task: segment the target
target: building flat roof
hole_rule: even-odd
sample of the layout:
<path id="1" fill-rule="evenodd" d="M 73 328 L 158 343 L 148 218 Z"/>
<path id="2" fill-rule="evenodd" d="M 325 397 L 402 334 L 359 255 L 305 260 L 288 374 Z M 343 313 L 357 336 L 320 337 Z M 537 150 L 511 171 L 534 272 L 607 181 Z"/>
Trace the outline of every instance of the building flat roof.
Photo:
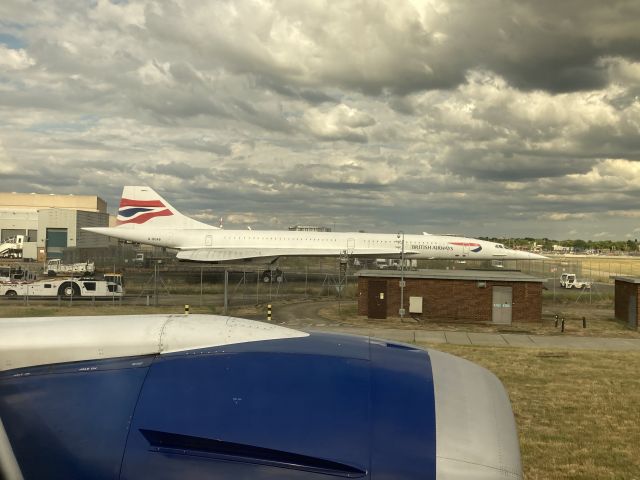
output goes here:
<path id="1" fill-rule="evenodd" d="M 419 270 L 404 270 L 404 279 L 414 278 L 425 279 L 456 280 L 489 281 L 528 282 L 535 282 L 544 283 L 547 279 L 532 276 L 518 271 L 478 270 L 460 270 L 423 269 Z M 355 273 L 356 276 L 366 277 L 391 278 L 399 278 L 402 273 L 400 270 L 363 270 Z"/>
<path id="2" fill-rule="evenodd" d="M 51 208 L 67 209 L 89 211 L 93 211 L 107 213 L 107 205 L 105 201 L 96 195 L 50 194 L 4 192 L 0 192 L 0 208 L 4 210 L 35 210 Z"/>

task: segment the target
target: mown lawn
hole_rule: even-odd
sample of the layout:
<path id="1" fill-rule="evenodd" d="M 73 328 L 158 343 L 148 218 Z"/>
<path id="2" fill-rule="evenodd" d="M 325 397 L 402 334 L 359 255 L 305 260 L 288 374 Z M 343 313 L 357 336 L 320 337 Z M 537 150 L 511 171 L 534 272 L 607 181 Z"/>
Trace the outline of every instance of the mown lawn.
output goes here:
<path id="1" fill-rule="evenodd" d="M 640 352 L 593 352 L 439 345 L 433 347 L 468 359 L 486 367 L 500 378 L 509 392 L 519 430 L 524 471 L 526 480 L 611 479 L 640 479 Z"/>

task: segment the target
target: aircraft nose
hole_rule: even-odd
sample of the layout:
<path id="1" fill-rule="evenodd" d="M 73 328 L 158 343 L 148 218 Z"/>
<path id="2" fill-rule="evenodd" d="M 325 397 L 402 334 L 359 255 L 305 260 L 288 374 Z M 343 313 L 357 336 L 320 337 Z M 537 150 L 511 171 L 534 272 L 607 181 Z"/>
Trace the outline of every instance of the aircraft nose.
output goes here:
<path id="1" fill-rule="evenodd" d="M 444 353 L 429 349 L 428 353 L 432 364 L 436 419 L 436 477 L 451 480 L 465 480 L 497 478 L 507 478 L 518 480 L 523 478 L 517 430 L 508 396 L 499 379 L 486 369 L 463 359 Z"/>

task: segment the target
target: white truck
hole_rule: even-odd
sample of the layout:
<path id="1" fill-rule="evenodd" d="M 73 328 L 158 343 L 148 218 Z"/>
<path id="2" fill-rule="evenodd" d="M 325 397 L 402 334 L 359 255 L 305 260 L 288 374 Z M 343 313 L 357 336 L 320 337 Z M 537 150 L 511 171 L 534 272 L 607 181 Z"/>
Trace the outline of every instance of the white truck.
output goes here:
<path id="1" fill-rule="evenodd" d="M 17 267 L 13 266 L 0 266 L 0 282 L 9 282 L 13 281 L 17 282 L 22 281 L 32 281 L 36 279 L 36 274 L 25 269 L 20 266 Z"/>
<path id="2" fill-rule="evenodd" d="M 85 275 L 95 273 L 95 264 L 92 262 L 88 262 L 69 264 L 63 264 L 60 259 L 51 259 L 47 261 L 44 270 L 48 276 L 56 276 L 57 274 L 74 275 Z"/>
<path id="3" fill-rule="evenodd" d="M 123 296 L 123 289 L 121 285 L 111 281 L 91 279 L 81 279 L 68 278 L 64 279 L 52 279 L 29 282 L 0 282 L 0 295 L 8 297 L 24 296 L 43 297 L 62 297 L 66 298 L 77 297 L 100 297 L 107 298 Z"/>
<path id="4" fill-rule="evenodd" d="M 23 251 L 24 235 L 17 235 L 14 237 L 8 238 L 1 242 L 0 243 L 0 257 L 9 258 L 22 258 Z"/>
<path id="5" fill-rule="evenodd" d="M 581 280 L 577 280 L 576 274 L 570 273 L 563 273 L 560 278 L 560 284 L 562 288 L 571 289 L 571 288 L 582 289 L 590 289 L 592 285 L 592 282 Z"/>

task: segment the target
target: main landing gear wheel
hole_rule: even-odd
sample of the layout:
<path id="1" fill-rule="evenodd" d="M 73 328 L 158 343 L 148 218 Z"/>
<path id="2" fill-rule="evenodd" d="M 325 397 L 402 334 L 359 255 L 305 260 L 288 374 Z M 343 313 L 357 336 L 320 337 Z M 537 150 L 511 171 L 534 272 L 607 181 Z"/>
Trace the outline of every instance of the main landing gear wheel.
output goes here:
<path id="1" fill-rule="evenodd" d="M 270 283 L 274 281 L 278 283 L 282 283 L 284 279 L 284 274 L 279 268 L 274 270 L 267 270 L 262 273 L 262 279 L 263 283 Z"/>

